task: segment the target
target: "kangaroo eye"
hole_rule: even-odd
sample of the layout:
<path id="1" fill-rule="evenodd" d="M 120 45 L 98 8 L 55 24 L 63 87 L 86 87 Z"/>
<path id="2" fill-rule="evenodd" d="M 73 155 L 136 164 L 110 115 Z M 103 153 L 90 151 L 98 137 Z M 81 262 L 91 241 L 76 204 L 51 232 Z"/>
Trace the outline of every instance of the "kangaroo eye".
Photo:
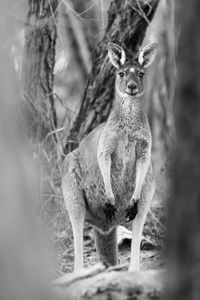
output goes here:
<path id="1" fill-rule="evenodd" d="M 124 72 L 119 72 L 119 76 L 122 77 L 124 76 Z"/>
<path id="2" fill-rule="evenodd" d="M 141 78 L 145 75 L 144 72 L 140 72 L 139 71 L 138 76 Z"/>

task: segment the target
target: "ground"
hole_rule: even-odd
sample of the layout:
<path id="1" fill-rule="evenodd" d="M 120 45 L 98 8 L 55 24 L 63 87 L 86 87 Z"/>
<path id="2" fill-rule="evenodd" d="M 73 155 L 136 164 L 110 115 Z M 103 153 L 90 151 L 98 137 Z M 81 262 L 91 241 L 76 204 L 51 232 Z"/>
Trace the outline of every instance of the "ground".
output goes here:
<path id="1" fill-rule="evenodd" d="M 140 253 L 141 268 L 142 270 L 163 268 L 164 262 L 164 257 L 163 255 L 165 235 L 165 213 L 163 213 L 163 207 L 152 208 L 148 215 L 143 232 L 143 238 L 141 244 L 141 255 Z M 68 227 L 63 224 L 62 229 L 56 232 L 53 238 L 55 259 L 53 268 L 55 268 L 55 277 L 60 276 L 73 270 L 74 255 L 73 242 L 73 237 L 70 224 L 68 222 Z M 92 228 L 92 226 L 86 223 L 84 231 L 84 261 L 86 268 L 94 264 L 98 261 L 95 246 Z M 120 264 L 127 264 L 127 268 L 130 258 L 130 251 L 131 241 L 128 239 L 124 239 L 122 243 L 118 246 L 119 254 L 119 260 Z M 128 227 L 127 228 L 131 229 L 131 224 L 129 224 L 124 226 Z"/>

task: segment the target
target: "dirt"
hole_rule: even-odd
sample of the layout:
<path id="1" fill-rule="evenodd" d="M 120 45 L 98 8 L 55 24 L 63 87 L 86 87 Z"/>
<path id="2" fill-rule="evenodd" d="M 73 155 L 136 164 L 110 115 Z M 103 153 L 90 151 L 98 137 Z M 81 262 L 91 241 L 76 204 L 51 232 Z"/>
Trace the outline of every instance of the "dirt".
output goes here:
<path id="1" fill-rule="evenodd" d="M 165 227 L 165 223 L 164 219 L 163 208 L 154 208 L 148 215 L 143 232 L 143 238 L 141 243 L 140 264 L 141 270 L 154 269 L 158 269 L 163 267 L 165 263 L 164 260 L 163 249 L 164 251 Z M 73 243 L 73 238 L 71 229 L 58 232 L 58 236 L 55 248 L 56 263 L 56 267 L 54 266 L 56 270 L 56 277 L 64 274 L 73 271 L 74 254 Z M 92 228 L 89 224 L 86 224 L 84 231 L 84 260 L 85 268 L 95 264 L 98 261 L 95 246 Z M 122 244 L 118 246 L 118 250 L 119 264 L 129 264 L 130 258 L 131 240 L 125 239 Z M 126 227 L 130 229 L 131 224 Z"/>

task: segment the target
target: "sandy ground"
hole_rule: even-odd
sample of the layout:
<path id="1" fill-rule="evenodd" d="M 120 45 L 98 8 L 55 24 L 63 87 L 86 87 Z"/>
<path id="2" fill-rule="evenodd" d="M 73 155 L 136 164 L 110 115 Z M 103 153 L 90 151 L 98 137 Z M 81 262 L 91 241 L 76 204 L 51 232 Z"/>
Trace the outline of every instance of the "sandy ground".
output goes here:
<path id="1" fill-rule="evenodd" d="M 158 269 L 163 267 L 164 263 L 164 241 L 165 237 L 164 224 L 164 220 L 163 207 L 159 208 L 154 208 L 148 215 L 143 232 L 143 238 L 141 242 L 141 247 L 140 260 L 141 270 L 154 269 Z M 73 271 L 74 254 L 73 243 L 73 238 L 71 230 L 66 231 L 64 230 L 58 233 L 58 238 L 55 246 L 56 266 L 54 266 L 56 270 L 56 277 L 64 274 Z M 93 265 L 98 262 L 95 246 L 92 228 L 93 227 L 86 223 L 84 231 L 84 262 L 86 267 Z M 118 246 L 118 250 L 119 262 L 122 264 L 128 264 L 130 259 L 131 240 L 125 238 L 122 243 Z M 131 230 L 131 224 L 127 226 Z"/>

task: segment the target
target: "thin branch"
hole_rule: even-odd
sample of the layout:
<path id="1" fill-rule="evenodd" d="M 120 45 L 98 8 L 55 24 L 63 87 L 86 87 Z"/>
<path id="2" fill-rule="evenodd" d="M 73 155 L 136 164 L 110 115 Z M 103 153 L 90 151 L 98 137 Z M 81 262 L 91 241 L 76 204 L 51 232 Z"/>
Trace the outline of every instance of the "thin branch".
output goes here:
<path id="1" fill-rule="evenodd" d="M 149 212 L 155 221 L 161 226 L 164 231 L 165 229 L 165 227 L 155 215 L 150 208 Z"/>

